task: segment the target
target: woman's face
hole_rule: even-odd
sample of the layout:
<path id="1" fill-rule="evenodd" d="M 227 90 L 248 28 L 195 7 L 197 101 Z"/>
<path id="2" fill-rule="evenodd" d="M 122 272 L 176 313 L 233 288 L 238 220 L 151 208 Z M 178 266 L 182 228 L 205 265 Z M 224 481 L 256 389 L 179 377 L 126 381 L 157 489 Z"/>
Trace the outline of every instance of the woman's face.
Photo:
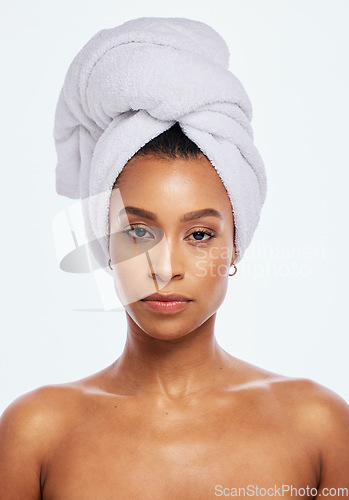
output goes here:
<path id="1" fill-rule="evenodd" d="M 229 198 L 218 175 L 207 158 L 203 156 L 197 159 L 161 159 L 151 156 L 135 156 L 126 165 L 112 193 L 110 208 L 110 253 L 116 291 L 128 314 L 144 333 L 154 338 L 173 339 L 181 337 L 193 331 L 214 315 L 225 297 L 227 286 L 229 269 L 235 258 L 233 215 Z M 181 294 L 191 300 L 183 310 L 164 313 L 150 309 L 142 299 L 156 292 Z"/>

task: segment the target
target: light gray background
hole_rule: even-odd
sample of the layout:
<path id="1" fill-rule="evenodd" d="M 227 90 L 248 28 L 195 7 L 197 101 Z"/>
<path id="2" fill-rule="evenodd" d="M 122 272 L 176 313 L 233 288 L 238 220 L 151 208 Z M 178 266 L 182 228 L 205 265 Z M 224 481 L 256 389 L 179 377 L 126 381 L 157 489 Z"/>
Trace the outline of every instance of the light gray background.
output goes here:
<path id="1" fill-rule="evenodd" d="M 2 261 L 1 278 L 0 382 L 0 412 L 16 397 L 41 385 L 71 381 L 92 374 L 113 362 L 121 353 L 125 339 L 125 312 L 82 312 L 75 309 L 103 309 L 93 275 L 68 274 L 60 270 L 56 257 L 51 228 L 53 218 L 73 201 L 56 195 L 54 174 L 56 159 L 52 133 L 55 105 L 69 64 L 80 49 L 97 31 L 118 25 L 132 18 L 146 16 L 187 17 L 209 23 L 226 39 L 231 51 L 231 69 L 242 81 L 253 103 L 255 140 L 265 162 L 269 182 L 267 198 L 254 239 L 238 268 L 238 274 L 230 279 L 228 295 L 218 314 L 216 333 L 221 346 L 234 355 L 272 371 L 291 376 L 308 377 L 332 389 L 349 401 L 348 374 L 348 184 L 348 91 L 349 3 L 345 0 L 291 0 L 219 0 L 208 2 L 180 0 L 171 4 L 154 0 L 122 2 L 102 0 L 19 1 L 3 5 L 1 19 L 1 192 Z"/>

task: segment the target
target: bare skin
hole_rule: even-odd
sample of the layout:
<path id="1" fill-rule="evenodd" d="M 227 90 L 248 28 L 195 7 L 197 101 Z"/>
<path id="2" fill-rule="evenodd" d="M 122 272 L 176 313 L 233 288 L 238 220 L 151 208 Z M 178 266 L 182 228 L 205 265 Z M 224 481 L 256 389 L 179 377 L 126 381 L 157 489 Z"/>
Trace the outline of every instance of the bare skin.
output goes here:
<path id="1" fill-rule="evenodd" d="M 309 380 L 287 378 L 261 369 L 231 356 L 218 345 L 214 331 L 216 313 L 226 294 L 229 269 L 235 258 L 233 218 L 229 199 L 216 173 L 206 158 L 183 160 L 162 160 L 150 157 L 135 157 L 127 164 L 118 184 L 125 206 L 137 206 L 152 212 L 158 217 L 157 221 L 130 212 L 127 219 L 118 216 L 112 199 L 110 210 L 111 228 L 116 231 L 131 224 L 149 228 L 150 235 L 156 225 L 165 234 L 168 253 L 153 248 L 154 268 L 138 267 L 138 282 L 126 278 L 134 272 L 134 265 L 125 259 L 120 269 L 115 263 L 121 250 L 127 253 L 130 242 L 143 237 L 132 232 L 132 238 L 109 243 L 119 291 L 124 292 L 127 321 L 127 341 L 122 355 L 107 368 L 87 378 L 72 383 L 41 387 L 18 398 L 5 411 L 0 420 L 0 500 L 108 500 L 115 499 L 190 500 L 237 496 L 241 487 L 240 496 L 254 496 L 294 498 L 296 488 L 303 498 L 321 498 L 332 487 L 331 498 L 343 498 L 346 492 L 333 493 L 335 488 L 349 488 L 349 412 L 347 403 L 331 391 Z M 149 294 L 154 283 L 163 292 L 182 293 L 192 301 L 185 310 L 170 315 L 148 310 L 140 299 L 127 303 L 127 297 L 141 290 Z M 215 208 L 223 217 L 208 216 L 180 223 L 182 215 L 204 208 Z M 207 230 L 212 234 L 201 240 L 194 237 Z M 137 255 L 142 255 L 142 242 L 137 241 Z"/>

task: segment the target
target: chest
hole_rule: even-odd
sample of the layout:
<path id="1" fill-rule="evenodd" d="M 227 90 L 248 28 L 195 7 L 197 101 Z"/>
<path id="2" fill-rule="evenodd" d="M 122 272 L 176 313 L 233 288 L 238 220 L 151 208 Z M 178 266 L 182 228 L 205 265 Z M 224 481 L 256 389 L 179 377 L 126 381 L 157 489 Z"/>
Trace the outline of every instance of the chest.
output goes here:
<path id="1" fill-rule="evenodd" d="M 46 465 L 43 498 L 53 500 L 140 499 L 181 499 L 190 500 L 216 498 L 220 496 L 236 496 L 233 488 L 249 488 L 250 493 L 257 488 L 273 488 L 288 484 L 299 488 L 311 484 L 316 486 L 313 464 L 304 443 L 282 422 L 231 414 L 223 411 L 184 419 L 177 419 L 170 415 L 138 414 L 97 414 L 79 419 L 61 436 Z"/>

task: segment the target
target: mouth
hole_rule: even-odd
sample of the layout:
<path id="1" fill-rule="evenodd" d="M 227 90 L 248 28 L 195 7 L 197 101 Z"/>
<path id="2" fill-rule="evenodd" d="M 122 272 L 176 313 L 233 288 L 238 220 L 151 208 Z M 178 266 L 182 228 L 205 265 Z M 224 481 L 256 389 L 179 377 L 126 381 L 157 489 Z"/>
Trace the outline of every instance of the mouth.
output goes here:
<path id="1" fill-rule="evenodd" d="M 146 308 L 156 312 L 165 313 L 173 313 L 178 312 L 187 308 L 191 304 L 192 300 L 185 296 L 180 294 L 172 293 L 155 293 L 148 296 L 141 300 Z"/>

